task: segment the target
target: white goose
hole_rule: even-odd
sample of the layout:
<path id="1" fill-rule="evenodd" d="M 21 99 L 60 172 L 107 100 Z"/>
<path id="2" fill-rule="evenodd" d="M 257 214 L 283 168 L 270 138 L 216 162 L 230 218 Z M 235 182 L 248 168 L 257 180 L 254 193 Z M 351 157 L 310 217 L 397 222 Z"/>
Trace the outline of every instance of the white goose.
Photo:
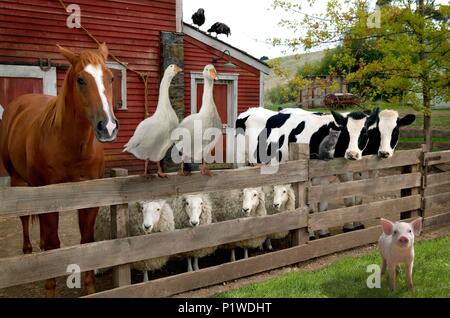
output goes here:
<path id="1" fill-rule="evenodd" d="M 217 71 L 213 65 L 206 65 L 203 71 L 204 83 L 204 88 L 202 100 L 202 105 L 200 111 L 187 117 L 180 123 L 179 128 L 186 129 L 189 134 L 191 149 L 183 149 L 182 142 L 177 144 L 177 148 L 182 150 L 182 160 L 191 159 L 191 162 L 202 162 L 201 173 L 204 175 L 212 176 L 211 172 L 207 168 L 204 159 L 204 155 L 210 152 L 221 136 L 215 136 L 213 141 L 203 138 L 203 135 L 207 129 L 214 128 L 218 129 L 221 133 L 222 124 L 213 96 L 214 80 L 218 80 Z M 194 127 L 201 124 L 202 130 L 202 136 L 196 136 Z M 179 174 L 186 175 L 183 168 L 184 166 L 184 162 L 182 162 Z M 194 138 L 202 138 L 201 143 L 197 140 L 197 142 L 194 142 Z M 198 144 L 202 144 L 202 147 L 193 147 Z"/>
<path id="2" fill-rule="evenodd" d="M 138 159 L 151 161 L 157 164 L 158 171 L 157 173 L 159 177 L 168 177 L 162 170 L 160 162 L 163 158 L 173 143 L 171 136 L 172 131 L 177 128 L 179 121 L 177 116 L 171 104 L 169 97 L 169 88 L 172 80 L 182 69 L 176 65 L 172 64 L 166 68 L 161 83 L 159 91 L 159 97 L 157 107 L 155 113 L 150 117 L 144 120 L 139 124 L 130 140 L 124 147 L 124 151 L 130 152 Z M 147 175 L 147 161 L 144 174 Z"/>

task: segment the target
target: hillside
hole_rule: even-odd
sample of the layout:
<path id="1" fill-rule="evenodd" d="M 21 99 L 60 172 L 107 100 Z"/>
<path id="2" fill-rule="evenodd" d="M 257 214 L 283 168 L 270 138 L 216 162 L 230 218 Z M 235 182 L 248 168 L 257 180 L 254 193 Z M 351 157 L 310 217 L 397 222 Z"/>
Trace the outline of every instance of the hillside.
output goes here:
<path id="1" fill-rule="evenodd" d="M 292 78 L 300 67 L 306 64 L 314 64 L 320 61 L 324 56 L 326 52 L 325 50 L 321 51 L 302 54 L 298 54 L 279 58 L 281 61 L 281 66 L 288 71 L 289 77 Z M 284 84 L 287 80 L 277 77 L 272 73 L 265 76 L 265 90 L 266 92 L 278 84 Z M 272 60 L 269 60 L 269 64 Z"/>

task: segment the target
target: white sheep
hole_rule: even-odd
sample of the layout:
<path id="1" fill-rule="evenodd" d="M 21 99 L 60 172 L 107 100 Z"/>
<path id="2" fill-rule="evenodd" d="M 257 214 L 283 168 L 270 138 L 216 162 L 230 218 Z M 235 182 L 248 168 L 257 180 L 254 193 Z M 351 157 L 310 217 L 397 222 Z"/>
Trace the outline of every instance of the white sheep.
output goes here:
<path id="1" fill-rule="evenodd" d="M 289 183 L 284 185 L 275 185 L 273 188 L 273 208 L 275 209 L 275 213 L 278 213 L 287 211 L 291 211 L 295 210 L 295 194 L 293 188 Z M 269 235 L 266 241 L 266 246 L 268 250 L 272 250 L 271 239 L 283 239 L 289 235 L 289 230 L 284 232 L 280 232 Z"/>
<path id="2" fill-rule="evenodd" d="M 244 214 L 248 217 L 259 217 L 266 216 L 267 212 L 265 204 L 265 193 L 262 187 L 257 188 L 247 188 L 243 190 L 243 197 L 242 210 Z M 240 247 L 244 249 L 244 259 L 248 258 L 248 249 L 255 248 L 260 248 L 266 239 L 266 235 L 261 237 L 259 237 L 241 241 L 231 244 L 232 247 Z M 232 248 L 231 253 L 231 262 L 236 260 L 235 254 L 235 250 L 236 249 Z"/>
<path id="3" fill-rule="evenodd" d="M 183 228 L 188 226 L 195 227 L 210 224 L 212 223 L 212 210 L 211 203 L 207 195 L 201 194 L 195 195 L 185 195 L 174 200 L 175 216 L 176 228 Z M 198 259 L 213 254 L 218 247 L 214 246 L 180 254 L 187 258 L 188 272 L 195 270 L 199 270 Z"/>
<path id="4" fill-rule="evenodd" d="M 141 226 L 143 231 L 147 234 L 159 232 L 165 232 L 174 231 L 175 229 L 174 217 L 172 208 L 167 204 L 165 200 L 161 200 L 157 201 L 152 201 L 148 202 L 142 201 L 137 203 L 137 207 L 141 212 L 143 216 L 143 220 Z M 144 275 L 144 282 L 148 281 L 148 271 L 154 271 L 162 268 L 166 264 L 170 257 L 170 255 L 132 263 L 131 268 L 142 271 Z"/>
<path id="5" fill-rule="evenodd" d="M 144 235 L 149 233 L 173 231 L 175 228 L 174 216 L 173 211 L 168 203 L 164 200 L 154 201 L 129 203 L 129 223 L 128 230 L 130 236 L 135 236 Z M 95 241 L 111 240 L 110 217 L 110 206 L 100 208 L 96 221 L 95 228 Z M 144 275 L 144 281 L 148 281 L 148 275 L 147 271 L 154 271 L 160 269 L 168 262 L 169 256 L 160 257 L 131 263 L 131 268 L 137 270 L 142 271 Z M 107 268 L 96 270 L 96 274 L 100 274 L 109 269 Z"/>

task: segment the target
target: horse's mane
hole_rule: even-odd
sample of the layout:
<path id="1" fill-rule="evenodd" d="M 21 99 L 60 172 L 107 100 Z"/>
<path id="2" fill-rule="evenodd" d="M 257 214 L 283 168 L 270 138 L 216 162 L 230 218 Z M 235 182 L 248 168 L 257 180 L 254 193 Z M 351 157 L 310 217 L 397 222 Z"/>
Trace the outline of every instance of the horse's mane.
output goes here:
<path id="1" fill-rule="evenodd" d="M 65 109 L 65 100 L 67 93 L 69 83 L 69 79 L 73 70 L 73 66 L 70 66 L 65 76 L 63 84 L 56 98 L 51 99 L 43 112 L 41 117 L 42 121 L 40 123 L 41 126 L 45 124 L 47 125 L 61 127 L 64 113 Z M 101 54 L 96 51 L 84 51 L 78 54 L 78 64 L 83 70 L 88 64 L 97 65 L 105 63 L 104 59 Z"/>

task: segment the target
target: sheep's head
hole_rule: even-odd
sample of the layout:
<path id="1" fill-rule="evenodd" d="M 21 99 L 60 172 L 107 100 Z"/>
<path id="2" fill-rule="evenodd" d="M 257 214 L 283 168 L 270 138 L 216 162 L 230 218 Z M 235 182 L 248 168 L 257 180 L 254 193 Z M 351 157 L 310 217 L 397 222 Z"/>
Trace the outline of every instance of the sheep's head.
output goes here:
<path id="1" fill-rule="evenodd" d="M 153 201 L 149 202 L 139 202 L 142 208 L 143 218 L 143 224 L 142 226 L 144 231 L 148 234 L 152 232 L 152 231 L 158 223 L 161 217 L 161 215 L 163 208 L 166 203 L 165 201 Z"/>
<path id="2" fill-rule="evenodd" d="M 255 210 L 258 206 L 260 202 L 260 193 L 262 192 L 262 188 L 247 188 L 243 190 L 243 203 L 242 210 L 247 216 L 251 216 L 251 212 Z"/>
<path id="3" fill-rule="evenodd" d="M 280 211 L 281 208 L 288 202 L 289 198 L 289 192 L 291 189 L 291 185 L 278 185 L 274 186 L 274 193 L 273 206 L 276 210 Z"/>
<path id="4" fill-rule="evenodd" d="M 189 218 L 189 225 L 192 227 L 197 227 L 200 223 L 200 218 L 203 211 L 203 205 L 205 204 L 203 199 L 202 196 L 196 195 L 186 195 L 183 200 L 184 204 L 185 210 Z"/>

